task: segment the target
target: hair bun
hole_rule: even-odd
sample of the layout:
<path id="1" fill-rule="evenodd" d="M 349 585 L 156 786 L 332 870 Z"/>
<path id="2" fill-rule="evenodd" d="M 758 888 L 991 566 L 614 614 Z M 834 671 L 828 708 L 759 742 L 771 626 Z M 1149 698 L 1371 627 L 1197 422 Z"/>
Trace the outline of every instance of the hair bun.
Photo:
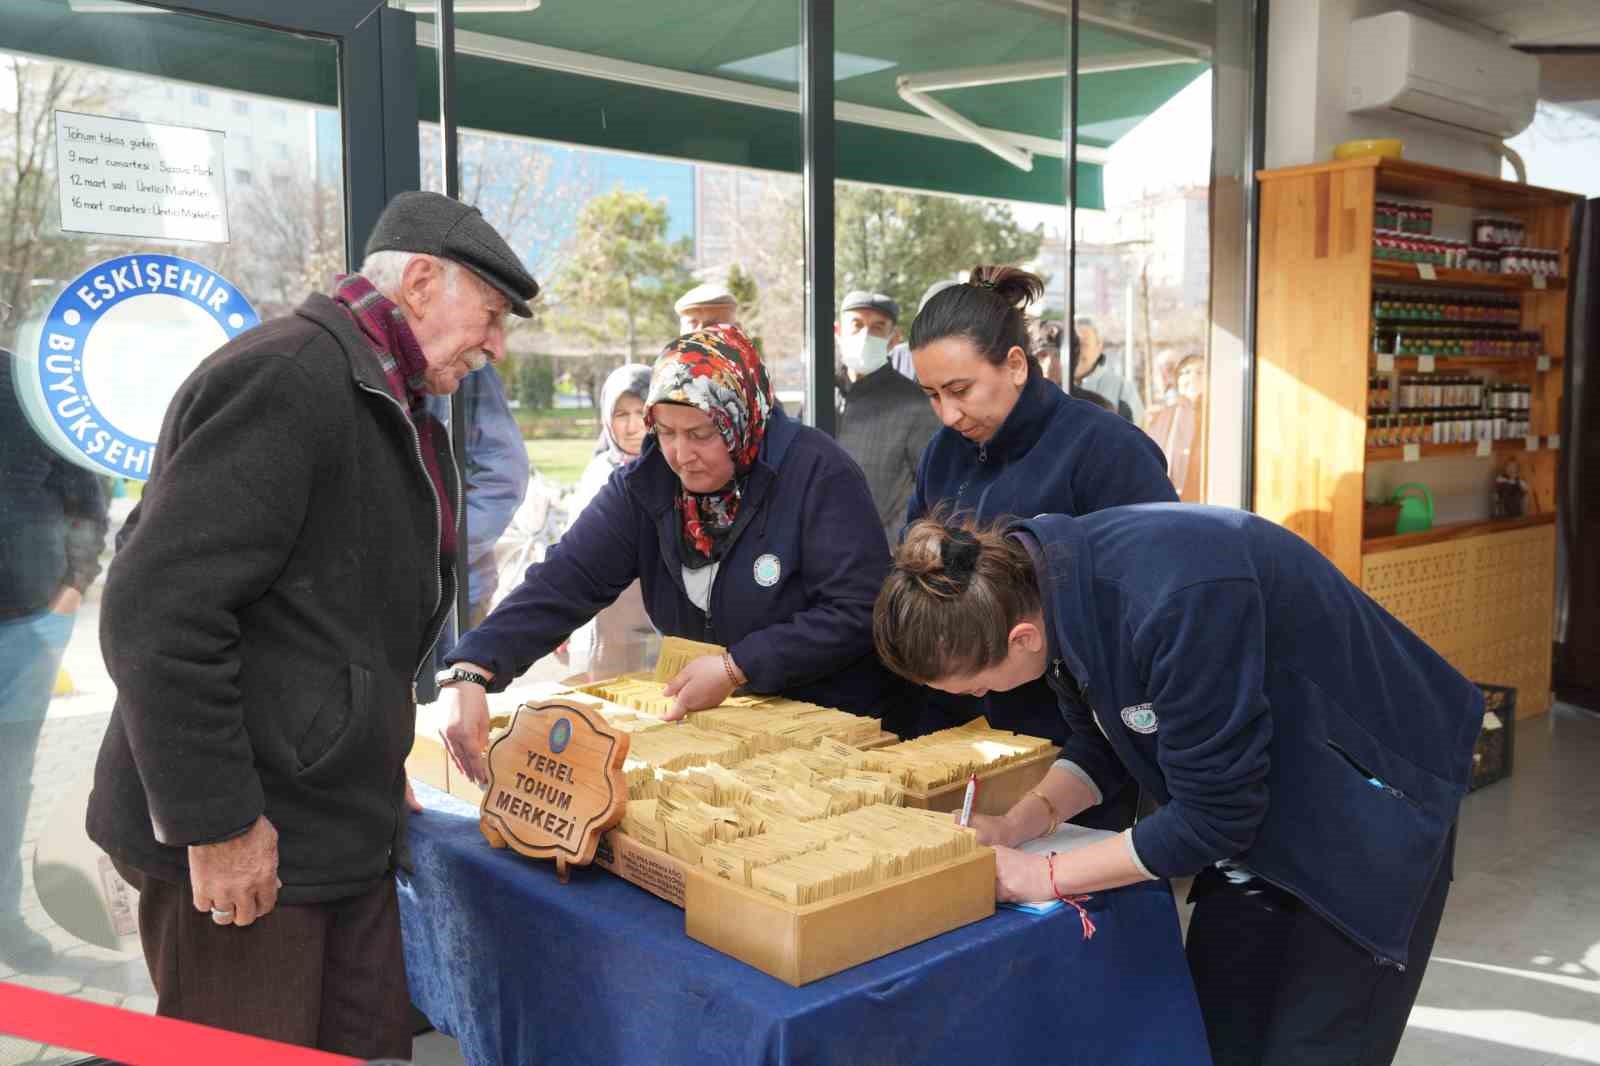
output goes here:
<path id="1" fill-rule="evenodd" d="M 981 550 L 980 542 L 973 533 L 965 529 L 947 527 L 946 536 L 940 546 L 941 563 L 951 579 L 963 586 L 970 578 L 977 564 Z"/>

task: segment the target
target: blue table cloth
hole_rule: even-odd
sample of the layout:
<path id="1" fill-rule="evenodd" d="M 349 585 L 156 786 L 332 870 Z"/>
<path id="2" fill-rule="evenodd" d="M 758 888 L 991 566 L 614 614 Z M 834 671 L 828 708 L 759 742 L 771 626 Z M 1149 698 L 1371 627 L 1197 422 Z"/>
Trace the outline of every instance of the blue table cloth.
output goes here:
<path id="1" fill-rule="evenodd" d="M 478 830 L 476 809 L 418 783 L 417 795 L 428 808 L 409 822 L 413 871 L 399 877 L 406 960 L 413 1001 L 439 1030 L 455 1037 L 471 1066 L 673 1064 L 962 1064 L 1201 1066 L 1210 1062 L 1170 890 L 1161 882 L 1099 894 L 1089 905 L 1098 932 L 1085 942 L 1077 913 L 1066 907 L 1044 917 L 1003 909 L 992 917 L 797 989 L 686 937 L 682 911 L 599 868 L 574 868 L 569 884 L 559 884 L 553 866 L 489 847 Z"/>

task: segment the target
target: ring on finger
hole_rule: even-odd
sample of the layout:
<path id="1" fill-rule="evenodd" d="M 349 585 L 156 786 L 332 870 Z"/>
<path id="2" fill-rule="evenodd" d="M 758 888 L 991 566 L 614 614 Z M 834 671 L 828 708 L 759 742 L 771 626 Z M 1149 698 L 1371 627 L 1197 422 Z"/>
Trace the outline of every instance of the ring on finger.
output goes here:
<path id="1" fill-rule="evenodd" d="M 222 925 L 230 924 L 234 922 L 235 911 L 231 908 L 221 908 L 213 907 L 210 910 L 211 919 L 217 924 Z"/>

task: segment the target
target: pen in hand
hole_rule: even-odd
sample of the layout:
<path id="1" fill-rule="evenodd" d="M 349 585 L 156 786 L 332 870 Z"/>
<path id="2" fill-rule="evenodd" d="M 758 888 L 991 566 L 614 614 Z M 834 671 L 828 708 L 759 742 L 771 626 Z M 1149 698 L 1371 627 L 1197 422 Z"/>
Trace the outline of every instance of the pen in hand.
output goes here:
<path id="1" fill-rule="evenodd" d="M 968 827 L 973 810 L 978 781 L 975 773 L 969 776 L 959 823 L 960 827 Z"/>

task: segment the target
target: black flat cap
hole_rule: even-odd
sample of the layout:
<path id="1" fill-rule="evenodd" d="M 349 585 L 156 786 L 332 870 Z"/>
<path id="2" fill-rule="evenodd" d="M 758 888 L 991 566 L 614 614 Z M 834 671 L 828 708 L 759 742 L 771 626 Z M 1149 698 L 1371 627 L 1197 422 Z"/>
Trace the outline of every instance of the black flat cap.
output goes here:
<path id="1" fill-rule="evenodd" d="M 886 294 L 857 290 L 852 290 L 846 294 L 841 304 L 840 311 L 841 316 L 852 310 L 871 310 L 887 315 L 893 322 L 897 322 L 899 317 L 899 307 L 896 301 Z"/>
<path id="2" fill-rule="evenodd" d="M 505 241 L 476 208 L 440 194 L 426 191 L 409 191 L 396 195 L 381 214 L 366 245 L 365 252 L 400 251 L 428 254 L 458 262 L 509 299 L 511 312 L 523 318 L 532 317 L 527 302 L 538 294 L 540 287 Z"/>

